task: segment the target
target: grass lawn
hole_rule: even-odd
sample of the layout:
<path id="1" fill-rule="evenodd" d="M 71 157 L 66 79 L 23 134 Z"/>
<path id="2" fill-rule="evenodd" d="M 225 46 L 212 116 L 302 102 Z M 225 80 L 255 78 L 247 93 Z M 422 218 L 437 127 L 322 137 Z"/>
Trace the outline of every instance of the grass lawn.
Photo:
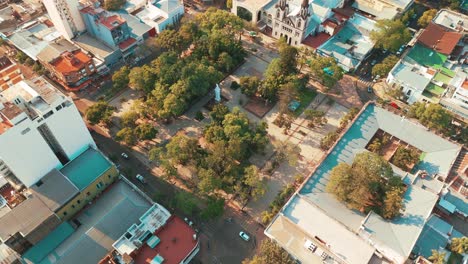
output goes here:
<path id="1" fill-rule="evenodd" d="M 306 109 L 315 97 L 316 97 L 317 93 L 315 90 L 307 88 L 303 89 L 304 90 L 299 91 L 298 98 L 299 103 L 300 101 L 300 105 L 293 113 L 296 118 L 297 117 Z"/>

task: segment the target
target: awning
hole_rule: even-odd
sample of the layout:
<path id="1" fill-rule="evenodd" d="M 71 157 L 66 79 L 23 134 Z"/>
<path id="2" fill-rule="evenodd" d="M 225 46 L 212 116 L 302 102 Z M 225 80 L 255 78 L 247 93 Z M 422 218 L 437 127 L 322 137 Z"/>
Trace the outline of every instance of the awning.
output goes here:
<path id="1" fill-rule="evenodd" d="M 440 198 L 439 205 L 446 210 L 451 213 L 454 213 L 456 210 L 456 206 L 446 200 L 442 198 L 441 200 Z"/>

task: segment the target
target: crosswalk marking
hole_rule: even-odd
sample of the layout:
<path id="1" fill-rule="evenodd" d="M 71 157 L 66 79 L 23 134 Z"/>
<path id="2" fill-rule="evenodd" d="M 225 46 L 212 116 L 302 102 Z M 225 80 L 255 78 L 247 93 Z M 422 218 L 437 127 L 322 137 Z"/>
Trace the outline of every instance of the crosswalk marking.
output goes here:
<path id="1" fill-rule="evenodd" d="M 365 85 L 366 86 L 372 86 L 373 84 L 373 82 L 369 80 L 365 79 L 361 77 L 361 78 L 358 79 L 358 83 L 359 82 Z"/>

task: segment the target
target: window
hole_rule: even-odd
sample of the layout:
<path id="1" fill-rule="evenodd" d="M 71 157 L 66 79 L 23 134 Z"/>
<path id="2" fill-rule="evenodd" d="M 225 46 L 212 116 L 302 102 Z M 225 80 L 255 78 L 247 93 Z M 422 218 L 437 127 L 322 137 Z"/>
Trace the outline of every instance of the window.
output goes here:
<path id="1" fill-rule="evenodd" d="M 46 118 L 50 117 L 53 113 L 53 111 L 50 111 L 43 116 L 45 118 Z"/>
<path id="2" fill-rule="evenodd" d="M 70 206 L 73 208 L 75 208 L 75 205 Z"/>
<path id="3" fill-rule="evenodd" d="M 280 13 L 278 9 L 276 16 L 278 19 L 280 17 Z"/>
<path id="4" fill-rule="evenodd" d="M 301 26 L 301 20 L 299 18 L 297 26 L 299 29 Z"/>
<path id="5" fill-rule="evenodd" d="M 411 94 L 411 90 L 408 90 L 406 94 L 408 96 L 412 95 Z"/>
<path id="6" fill-rule="evenodd" d="M 99 189 L 100 189 L 105 185 L 101 182 L 100 182 L 95 186 Z"/>
<path id="7" fill-rule="evenodd" d="M 63 107 L 64 106 L 60 105 L 56 107 L 57 112 L 58 111 L 62 109 Z"/>
<path id="8" fill-rule="evenodd" d="M 80 204 L 82 202 L 79 200 L 77 200 L 77 204 Z"/>
<path id="9" fill-rule="evenodd" d="M 29 128 L 27 128 L 20 133 L 23 135 L 24 135 L 30 131 L 32 129 Z"/>

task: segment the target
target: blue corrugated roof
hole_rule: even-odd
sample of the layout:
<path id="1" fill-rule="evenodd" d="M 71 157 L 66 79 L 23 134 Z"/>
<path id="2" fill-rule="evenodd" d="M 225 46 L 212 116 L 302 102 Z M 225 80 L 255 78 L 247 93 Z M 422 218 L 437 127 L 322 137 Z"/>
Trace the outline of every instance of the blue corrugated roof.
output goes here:
<path id="1" fill-rule="evenodd" d="M 60 225 L 42 240 L 31 248 L 23 255 L 23 259 L 29 261 L 33 263 L 42 263 L 41 261 L 52 251 L 56 248 L 67 238 L 74 232 L 73 227 L 67 222 L 65 222 Z"/>

